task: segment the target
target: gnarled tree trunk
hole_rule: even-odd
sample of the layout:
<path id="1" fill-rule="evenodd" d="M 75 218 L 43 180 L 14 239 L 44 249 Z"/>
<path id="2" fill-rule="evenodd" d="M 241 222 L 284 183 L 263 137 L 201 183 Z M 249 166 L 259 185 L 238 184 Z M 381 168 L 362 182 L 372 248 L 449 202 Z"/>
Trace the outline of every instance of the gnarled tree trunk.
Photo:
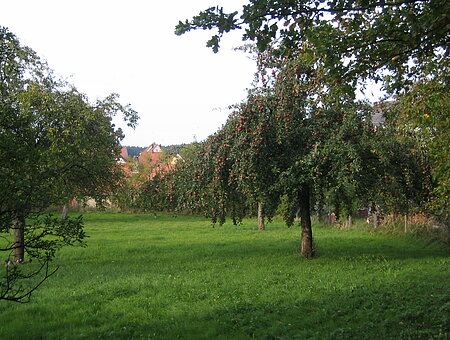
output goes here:
<path id="1" fill-rule="evenodd" d="M 301 255 L 307 258 L 312 258 L 314 254 L 312 233 L 312 229 L 310 211 L 310 187 L 305 185 L 300 188 L 299 195 L 299 212 L 301 231 L 301 247 L 300 251 Z"/>
<path id="2" fill-rule="evenodd" d="M 13 248 L 13 263 L 22 263 L 24 260 L 24 226 L 25 222 L 23 217 L 18 217 L 14 219 L 13 224 L 13 237 L 14 243 Z"/>
<path id="3" fill-rule="evenodd" d="M 265 230 L 265 226 L 264 211 L 264 203 L 260 202 L 258 202 L 258 230 Z"/>

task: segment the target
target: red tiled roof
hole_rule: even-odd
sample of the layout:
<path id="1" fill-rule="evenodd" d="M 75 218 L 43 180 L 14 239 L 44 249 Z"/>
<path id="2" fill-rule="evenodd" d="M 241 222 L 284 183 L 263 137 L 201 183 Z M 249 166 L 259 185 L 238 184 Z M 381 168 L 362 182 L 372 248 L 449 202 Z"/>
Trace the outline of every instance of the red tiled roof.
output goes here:
<path id="1" fill-rule="evenodd" d="M 162 152 L 160 145 L 154 144 L 152 144 L 147 148 L 143 151 L 140 154 L 138 158 L 139 163 L 151 163 L 156 165 L 160 163 L 161 162 L 161 158 Z"/>
<path id="2" fill-rule="evenodd" d="M 164 162 L 167 164 L 163 164 L 162 157 L 162 150 L 160 145 L 154 143 L 140 153 L 138 157 L 138 163 L 143 164 L 151 165 L 148 176 L 149 179 L 151 179 L 159 173 L 163 173 L 173 169 L 176 162 L 181 156 L 174 156 L 171 162 Z M 124 161 L 119 161 L 118 163 L 123 170 L 126 176 L 130 176 L 134 173 L 132 167 L 133 163 L 127 162 L 128 155 L 126 147 L 122 147 L 121 154 L 121 158 Z M 122 153 L 124 150 L 126 153 L 126 158 Z"/>

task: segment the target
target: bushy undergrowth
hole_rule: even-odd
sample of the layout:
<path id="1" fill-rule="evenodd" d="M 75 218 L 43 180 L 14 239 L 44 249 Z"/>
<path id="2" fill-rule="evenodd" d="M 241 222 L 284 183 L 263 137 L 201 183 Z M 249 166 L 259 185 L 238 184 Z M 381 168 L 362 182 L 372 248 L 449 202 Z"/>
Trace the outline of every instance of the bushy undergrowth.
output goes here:
<path id="1" fill-rule="evenodd" d="M 404 216 L 397 216 L 389 215 L 383 216 L 379 224 L 375 226 L 370 218 L 353 218 L 352 223 L 350 228 L 347 220 L 339 220 L 332 223 L 327 219 L 320 220 L 315 217 L 315 223 L 322 223 L 331 227 L 342 230 L 353 229 L 358 229 L 367 231 L 374 234 L 382 234 L 394 236 L 409 237 L 419 239 L 427 243 L 434 243 L 450 249 L 450 230 L 448 226 L 430 217 L 419 214 L 409 216 L 405 223 Z"/>
<path id="2" fill-rule="evenodd" d="M 431 218 L 421 215 L 412 215 L 405 221 L 404 217 L 386 216 L 383 222 L 377 228 L 370 225 L 366 225 L 366 228 L 371 229 L 376 232 L 388 233 L 390 234 L 403 235 L 405 234 L 411 237 L 418 238 L 430 243 L 440 243 L 447 247 L 450 247 L 450 231 L 447 226 Z"/>

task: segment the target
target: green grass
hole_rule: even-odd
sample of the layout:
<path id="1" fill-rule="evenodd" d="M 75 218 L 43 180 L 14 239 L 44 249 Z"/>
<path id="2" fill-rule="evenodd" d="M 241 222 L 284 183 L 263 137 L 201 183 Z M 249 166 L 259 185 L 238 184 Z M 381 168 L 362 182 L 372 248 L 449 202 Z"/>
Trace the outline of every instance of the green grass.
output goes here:
<path id="1" fill-rule="evenodd" d="M 88 248 L 65 248 L 58 256 L 59 271 L 38 290 L 29 304 L 0 303 L 0 339 L 249 339 L 445 339 L 449 338 L 450 288 L 449 253 L 441 246 L 406 237 L 375 234 L 362 230 L 340 230 L 319 226 L 314 227 L 318 258 L 308 260 L 298 257 L 299 228 L 287 228 L 277 219 L 263 232 L 256 230 L 256 221 L 245 220 L 242 226 L 225 225 L 213 229 L 207 220 L 195 217 L 183 217 L 113 214 L 85 214 Z"/>

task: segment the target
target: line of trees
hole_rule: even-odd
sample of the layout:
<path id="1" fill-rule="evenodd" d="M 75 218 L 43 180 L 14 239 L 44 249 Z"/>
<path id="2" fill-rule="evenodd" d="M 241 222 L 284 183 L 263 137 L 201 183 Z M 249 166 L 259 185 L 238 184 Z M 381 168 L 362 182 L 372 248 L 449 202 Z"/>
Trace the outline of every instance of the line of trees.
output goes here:
<path id="1" fill-rule="evenodd" d="M 298 55 L 287 58 L 267 52 L 258 54 L 259 74 L 259 86 L 250 91 L 246 101 L 237 106 L 222 128 L 202 143 L 196 144 L 197 151 L 180 161 L 174 169 L 147 181 L 139 189 L 139 205 L 148 211 L 162 209 L 202 213 L 216 223 L 222 224 L 228 216 L 236 223 L 246 215 L 257 212 L 259 229 L 264 229 L 264 219 L 272 217 L 280 208 L 287 225 L 292 225 L 296 216 L 300 218 L 302 240 L 300 254 L 311 258 L 314 254 L 311 223 L 311 213 L 327 207 L 346 218 L 358 207 L 363 206 L 399 213 L 408 213 L 423 206 L 429 199 L 432 184 L 428 161 L 422 150 L 397 132 L 395 109 L 392 103 L 374 105 L 357 101 L 339 88 L 334 88 L 314 65 Z M 373 117 L 382 111 L 386 122 L 374 126 Z"/>
<path id="2" fill-rule="evenodd" d="M 197 151 L 178 165 L 176 169 L 146 183 L 141 191 L 148 210 L 154 207 L 202 212 L 214 222 L 223 223 L 228 215 L 236 222 L 251 211 L 260 212 L 260 229 L 264 226 L 263 216 L 270 217 L 280 205 L 287 224 L 292 224 L 295 216 L 300 216 L 302 235 L 301 254 L 310 258 L 314 253 L 310 217 L 312 211 L 327 206 L 343 216 L 349 215 L 354 207 L 363 204 L 379 211 L 407 214 L 418 210 L 433 214 L 448 224 L 449 219 L 449 150 L 448 146 L 449 112 L 448 53 L 450 22 L 448 0 L 375 1 L 320 0 L 280 1 L 252 0 L 238 12 L 225 13 L 221 7 L 212 7 L 177 25 L 174 33 L 182 34 L 195 29 L 217 30 L 206 44 L 218 53 L 221 38 L 230 30 L 243 29 L 243 39 L 255 42 L 256 57 L 259 68 L 255 87 L 229 118 L 222 128 L 204 142 L 196 145 Z M 375 105 L 355 100 L 355 91 L 364 90 L 369 81 L 381 82 L 387 95 L 383 101 Z M 383 123 L 374 125 L 373 115 L 383 116 Z"/>
<path id="3" fill-rule="evenodd" d="M 282 1 L 252 0 L 239 11 L 225 13 L 221 7 L 212 7 L 199 13 L 190 20 L 180 21 L 175 30 L 175 34 L 183 34 L 194 29 L 217 30 L 206 44 L 217 53 L 221 38 L 228 32 L 237 29 L 243 29 L 243 40 L 254 41 L 259 52 L 275 48 L 275 54 L 288 57 L 296 53 L 315 64 L 333 88 L 352 94 L 358 89 L 364 89 L 368 80 L 381 82 L 389 100 L 395 103 L 395 108 L 390 109 L 397 114 L 391 120 L 397 124 L 398 133 L 407 138 L 415 138 L 415 144 L 425 149 L 430 165 L 433 183 L 433 194 L 427 208 L 448 222 L 449 200 L 449 167 L 450 151 L 448 147 L 448 132 L 450 128 L 449 111 L 449 74 L 450 2 L 443 0 L 414 0 L 384 1 L 370 0 L 358 1 L 336 0 L 314 0 Z"/>
<path id="4" fill-rule="evenodd" d="M 280 154 L 290 155 L 283 166 L 271 156 L 266 168 L 279 170 L 279 177 L 290 183 L 282 186 L 296 193 L 287 200 L 296 203 L 300 214 L 320 201 L 316 188 L 326 192 L 323 196 L 345 211 L 352 201 L 372 199 L 379 207 L 405 213 L 418 208 L 433 214 L 448 224 L 450 207 L 449 166 L 450 155 L 448 133 L 450 129 L 449 72 L 448 52 L 450 35 L 450 2 L 442 0 L 376 1 L 318 0 L 278 1 L 252 0 L 239 11 L 227 13 L 220 7 L 211 7 L 176 26 L 175 33 L 182 34 L 195 29 L 216 30 L 206 45 L 218 52 L 221 40 L 228 31 L 243 29 L 243 40 L 253 41 L 262 57 L 261 82 L 268 85 L 272 92 L 261 97 L 272 103 L 273 93 L 277 102 L 264 109 L 269 115 L 289 119 L 282 134 L 280 129 L 271 132 L 270 137 L 276 136 L 288 150 Z M 382 111 L 388 125 L 375 129 L 364 115 L 355 99 L 355 91 L 364 89 L 369 81 L 381 82 L 387 95 L 383 103 L 374 109 Z M 242 158 L 244 162 L 250 162 L 246 169 L 262 175 L 258 170 L 259 161 L 250 154 L 250 158 Z M 268 77 L 274 70 L 273 57 L 286 60 L 286 66 L 275 66 L 276 81 Z M 261 98 L 249 96 L 246 105 L 261 102 Z M 311 153 L 318 156 L 323 153 L 322 163 L 307 157 Z M 312 152 L 309 140 L 314 141 L 320 152 Z M 309 223 L 305 212 L 301 230 Z M 265 132 L 263 125 L 259 131 L 252 131 L 257 135 Z M 357 128 L 362 124 L 370 130 Z M 290 63 L 294 71 L 287 72 Z M 266 126 L 263 118 L 257 121 Z M 346 116 L 340 122 L 338 115 Z"/>

